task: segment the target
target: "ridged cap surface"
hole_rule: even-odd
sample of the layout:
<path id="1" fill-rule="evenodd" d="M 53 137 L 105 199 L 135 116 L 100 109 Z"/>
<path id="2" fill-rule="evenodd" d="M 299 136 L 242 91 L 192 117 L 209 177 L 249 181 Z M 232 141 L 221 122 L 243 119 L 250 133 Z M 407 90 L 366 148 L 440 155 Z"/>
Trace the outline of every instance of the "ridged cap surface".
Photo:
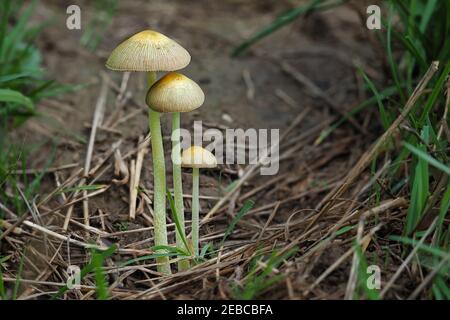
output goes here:
<path id="1" fill-rule="evenodd" d="M 109 69 L 119 71 L 172 71 L 181 69 L 187 66 L 191 59 L 190 54 L 183 47 L 173 40 L 158 32 L 150 30 L 146 30 L 138 33 L 125 40 L 114 49 L 107 60 L 106 65 Z"/>

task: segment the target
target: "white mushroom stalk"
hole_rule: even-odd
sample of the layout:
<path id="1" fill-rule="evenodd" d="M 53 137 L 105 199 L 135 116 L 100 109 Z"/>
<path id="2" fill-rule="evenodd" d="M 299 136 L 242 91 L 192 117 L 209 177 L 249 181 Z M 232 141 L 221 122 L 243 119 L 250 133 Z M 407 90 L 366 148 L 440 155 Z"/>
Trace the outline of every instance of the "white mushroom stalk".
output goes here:
<path id="1" fill-rule="evenodd" d="M 204 168 L 213 168 L 217 166 L 217 161 L 214 155 L 209 151 L 198 146 L 192 146 L 184 151 L 182 155 L 182 166 L 185 167 L 192 168 L 193 170 L 192 177 L 193 181 L 192 186 L 192 230 L 191 232 L 192 236 L 192 240 L 194 251 L 194 253 L 197 257 L 199 254 L 199 215 L 200 211 L 199 192 L 199 169 Z"/>
<path id="2" fill-rule="evenodd" d="M 154 205 L 154 216 L 155 246 L 167 246 L 168 244 L 166 220 L 166 175 L 164 151 L 160 120 L 160 114 L 149 108 L 149 127 L 151 135 L 151 144 L 153 164 L 154 192 L 153 207 Z M 169 264 L 168 263 L 168 257 L 162 257 L 157 259 L 160 264 L 159 268 L 161 272 L 167 273 L 171 273 Z M 155 72 L 149 72 L 148 79 L 148 86 L 151 87 L 156 77 Z"/>

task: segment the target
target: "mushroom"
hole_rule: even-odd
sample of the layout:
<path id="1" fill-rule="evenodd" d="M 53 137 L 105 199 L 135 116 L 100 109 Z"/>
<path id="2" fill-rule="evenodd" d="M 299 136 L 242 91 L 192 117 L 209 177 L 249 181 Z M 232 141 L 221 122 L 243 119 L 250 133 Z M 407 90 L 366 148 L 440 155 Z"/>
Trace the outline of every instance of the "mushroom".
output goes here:
<path id="1" fill-rule="evenodd" d="M 132 36 L 117 46 L 112 52 L 107 60 L 106 65 L 109 69 L 116 71 L 140 71 L 144 72 L 173 71 L 185 68 L 190 62 L 191 58 L 189 53 L 183 47 L 173 40 L 158 32 L 151 30 L 144 30 Z"/>
<path id="2" fill-rule="evenodd" d="M 173 174 L 174 198 L 176 213 L 180 222 L 181 228 L 184 233 L 184 210 L 182 185 L 181 164 L 180 127 L 180 112 L 189 112 L 200 107 L 203 103 L 205 98 L 204 93 L 197 83 L 182 74 L 174 72 L 170 72 L 157 81 L 149 90 L 146 97 L 146 102 L 148 106 L 156 112 L 165 113 L 172 113 L 172 152 Z M 190 251 L 185 246 L 183 240 L 185 234 L 180 234 L 177 229 L 176 236 L 177 247 L 183 250 Z M 179 265 L 179 270 L 185 270 L 189 268 L 189 262 L 186 260 L 180 260 Z"/>
<path id="3" fill-rule="evenodd" d="M 198 256 L 199 254 L 199 213 L 200 209 L 199 198 L 199 168 L 213 168 L 217 166 L 217 161 L 215 157 L 212 153 L 205 149 L 201 147 L 197 146 L 193 146 L 183 151 L 181 159 L 181 163 L 182 167 L 192 168 L 193 172 L 192 199 L 192 241 L 195 255 Z"/>
<path id="4" fill-rule="evenodd" d="M 148 87 L 152 86 L 156 79 L 156 72 L 161 71 L 172 71 L 184 68 L 190 63 L 190 55 L 183 47 L 173 40 L 157 32 L 150 30 L 145 30 L 134 35 L 117 46 L 113 51 L 107 60 L 106 65 L 109 69 L 119 71 L 142 71 L 148 73 Z M 166 225 L 166 185 L 164 153 L 160 121 L 160 114 L 149 108 L 149 126 L 151 134 L 154 180 L 154 187 L 155 239 L 155 246 L 168 245 Z M 171 270 L 168 257 L 159 257 L 157 260 L 159 272 L 170 274 Z"/>

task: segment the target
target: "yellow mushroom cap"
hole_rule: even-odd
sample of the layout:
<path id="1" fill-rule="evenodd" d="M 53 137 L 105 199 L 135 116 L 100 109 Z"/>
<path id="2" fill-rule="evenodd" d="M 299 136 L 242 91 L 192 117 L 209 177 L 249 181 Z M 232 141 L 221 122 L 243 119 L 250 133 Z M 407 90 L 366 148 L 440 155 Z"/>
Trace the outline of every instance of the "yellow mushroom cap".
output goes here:
<path id="1" fill-rule="evenodd" d="M 203 92 L 196 82 L 185 76 L 179 73 L 174 72 L 170 72 L 157 81 L 149 90 L 146 97 L 146 102 L 149 107 L 154 110 L 161 113 L 184 112 L 189 112 L 199 107 L 203 104 L 205 97 Z"/>
<path id="2" fill-rule="evenodd" d="M 125 40 L 114 49 L 107 60 L 106 65 L 109 69 L 120 71 L 172 71 L 181 69 L 185 67 L 189 64 L 191 58 L 189 53 L 183 47 L 173 40 L 158 32 L 150 30 L 146 30 L 138 33 Z"/>
<path id="3" fill-rule="evenodd" d="M 181 159 L 181 163 L 182 167 L 195 168 L 213 168 L 217 166 L 217 161 L 214 155 L 209 151 L 199 146 L 193 146 L 183 151 Z"/>

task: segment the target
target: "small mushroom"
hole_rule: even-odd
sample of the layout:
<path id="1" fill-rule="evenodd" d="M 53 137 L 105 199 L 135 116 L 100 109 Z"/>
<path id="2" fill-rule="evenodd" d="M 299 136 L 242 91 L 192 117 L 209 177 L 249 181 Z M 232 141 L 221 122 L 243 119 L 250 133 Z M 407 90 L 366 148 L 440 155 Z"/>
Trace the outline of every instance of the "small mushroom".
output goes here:
<path id="1" fill-rule="evenodd" d="M 174 72 L 170 72 L 157 81 L 149 90 L 147 94 L 146 101 L 148 106 L 155 111 L 162 113 L 172 113 L 172 152 L 173 174 L 174 196 L 175 207 L 183 232 L 185 226 L 182 183 L 180 133 L 178 129 L 180 128 L 180 112 L 189 112 L 200 107 L 203 103 L 205 99 L 204 93 L 197 83 L 182 74 Z M 185 235 L 180 235 L 177 229 L 176 237 L 177 243 L 177 247 L 183 250 L 188 251 L 182 240 Z M 188 261 L 184 260 L 180 260 L 179 267 L 180 270 L 185 270 L 189 268 Z"/>
<path id="2" fill-rule="evenodd" d="M 199 254 L 199 213 L 200 209 L 199 198 L 199 168 L 213 168 L 217 166 L 217 161 L 215 157 L 212 153 L 205 149 L 201 147 L 197 146 L 193 146 L 183 151 L 181 159 L 181 163 L 182 167 L 192 168 L 193 172 L 192 199 L 192 241 L 195 255 L 198 256 Z"/>
<path id="3" fill-rule="evenodd" d="M 148 73 L 148 89 L 152 86 L 156 79 L 156 72 L 161 71 L 172 71 L 184 68 L 189 64 L 191 58 L 189 54 L 183 47 L 173 40 L 155 31 L 149 30 L 145 30 L 134 35 L 124 41 L 115 48 L 107 60 L 106 65 L 109 69 L 119 71 L 142 71 Z M 155 246 L 168 245 L 166 225 L 166 182 L 164 153 L 160 120 L 160 113 L 149 108 L 149 126 L 151 133 L 151 139 L 154 179 L 154 203 L 155 225 Z M 169 274 L 171 271 L 168 256 L 157 258 L 159 272 Z"/>
<path id="4" fill-rule="evenodd" d="M 200 107 L 206 98 L 202 90 L 197 83 L 182 74 L 174 72 L 169 72 L 155 83 L 149 90 L 147 94 L 146 101 L 149 107 L 155 111 L 162 113 L 170 113 L 177 114 L 181 112 L 190 112 Z"/>

